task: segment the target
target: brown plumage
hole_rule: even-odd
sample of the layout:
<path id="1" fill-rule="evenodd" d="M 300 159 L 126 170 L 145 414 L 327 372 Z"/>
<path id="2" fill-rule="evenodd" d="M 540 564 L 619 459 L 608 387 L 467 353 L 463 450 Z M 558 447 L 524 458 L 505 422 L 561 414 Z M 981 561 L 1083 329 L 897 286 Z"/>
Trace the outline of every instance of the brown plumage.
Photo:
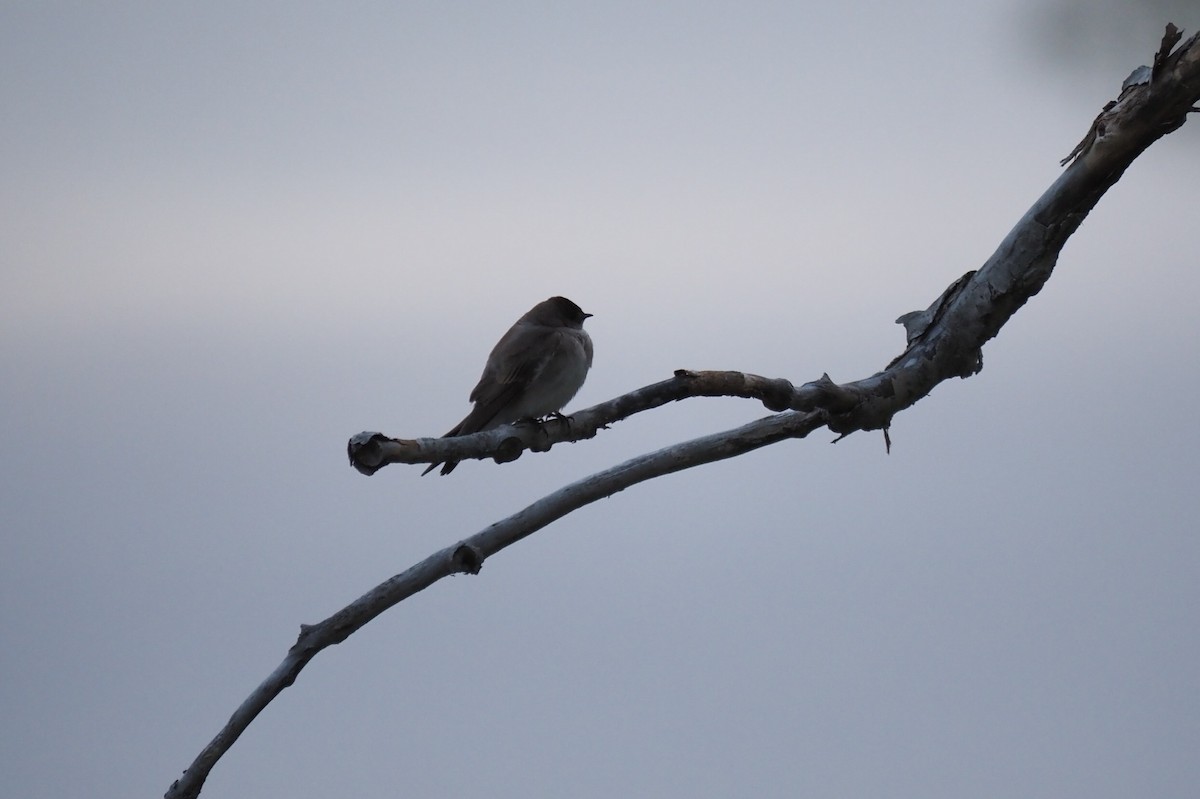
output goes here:
<path id="1" fill-rule="evenodd" d="M 537 419 L 560 411 L 582 386 L 592 362 L 593 346 L 589 335 L 582 327 L 585 319 L 591 316 L 570 300 L 556 295 L 540 303 L 515 322 L 491 351 L 481 377 L 469 397 L 475 406 L 466 417 L 443 437 L 463 435 L 490 429 L 524 419 Z M 449 474 L 457 465 L 458 461 L 449 461 L 442 466 L 441 475 Z M 440 464 L 433 463 L 422 474 L 426 474 Z"/>

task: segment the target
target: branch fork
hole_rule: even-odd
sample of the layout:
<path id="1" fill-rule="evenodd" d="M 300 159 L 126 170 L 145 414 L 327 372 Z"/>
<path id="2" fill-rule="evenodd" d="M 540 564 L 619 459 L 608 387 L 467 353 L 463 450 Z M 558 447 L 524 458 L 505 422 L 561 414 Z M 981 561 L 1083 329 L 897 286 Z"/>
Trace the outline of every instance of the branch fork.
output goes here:
<path id="1" fill-rule="evenodd" d="M 306 625 L 280 665 L 257 687 L 165 795 L 169 799 L 197 796 L 213 766 L 257 716 L 323 648 L 339 643 L 393 605 L 452 573 L 478 573 L 486 558 L 578 508 L 654 477 L 731 457 L 825 427 L 844 436 L 858 430 L 887 429 L 895 415 L 927 395 L 939 383 L 952 377 L 968 378 L 982 369 L 982 348 L 1025 302 L 1038 293 L 1052 272 L 1063 244 L 1129 165 L 1154 141 L 1181 126 L 1200 100 L 1200 39 L 1195 34 L 1175 50 L 1183 34 L 1168 24 L 1152 67 L 1135 69 L 1116 100 L 1107 105 L 1065 161 L 1066 170 L 1020 220 L 984 265 L 963 275 L 924 311 L 906 313 L 897 321 L 906 328 L 907 349 L 879 373 L 851 383 L 837 384 L 826 376 L 796 388 L 788 381 L 735 372 L 677 371 L 674 377 L 576 413 L 572 418 L 535 426 L 509 426 L 456 439 L 393 439 L 378 433 L 361 433 L 349 441 L 351 464 L 368 475 L 389 463 L 425 463 L 483 457 L 509 461 L 526 449 L 545 450 L 558 443 L 589 438 L 614 421 L 663 404 L 695 396 L 735 396 L 759 400 L 774 414 L 734 429 L 709 435 L 646 454 L 564 486 L 518 512 L 434 554 L 376 587 L 321 623 Z"/>

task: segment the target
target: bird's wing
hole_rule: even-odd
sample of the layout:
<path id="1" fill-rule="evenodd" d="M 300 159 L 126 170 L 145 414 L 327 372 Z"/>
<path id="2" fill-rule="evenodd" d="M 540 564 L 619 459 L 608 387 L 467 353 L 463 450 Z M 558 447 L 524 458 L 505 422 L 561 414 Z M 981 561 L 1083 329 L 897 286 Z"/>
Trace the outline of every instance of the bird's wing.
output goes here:
<path id="1" fill-rule="evenodd" d="M 500 354 L 499 358 L 490 358 L 481 379 L 472 391 L 469 398 L 476 405 L 461 426 L 460 434 L 486 429 L 499 413 L 518 399 L 538 377 L 547 365 L 555 356 L 562 343 L 557 331 L 542 326 L 520 325 L 510 330 L 494 348 L 493 354 Z"/>

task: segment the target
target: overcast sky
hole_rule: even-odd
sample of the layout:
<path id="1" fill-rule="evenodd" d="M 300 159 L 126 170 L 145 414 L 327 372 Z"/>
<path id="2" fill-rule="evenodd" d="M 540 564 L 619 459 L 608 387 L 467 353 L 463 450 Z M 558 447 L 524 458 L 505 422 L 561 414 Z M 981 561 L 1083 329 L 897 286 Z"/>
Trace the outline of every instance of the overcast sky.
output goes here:
<path id="1" fill-rule="evenodd" d="M 685 368 L 737 369 L 794 380 L 865 378 L 903 349 L 897 315 L 927 306 L 953 279 L 982 263 L 1038 194 L 1131 69 L 1151 59 L 1166 19 L 1134 17 L 1119 40 L 1063 26 L 1057 50 L 1033 2 L 927 3 L 4 4 L 0 25 L 0 595 L 0 796 L 160 796 L 281 657 L 299 632 L 393 574 L 563 484 L 651 449 L 764 416 L 754 402 L 696 399 L 625 421 L 593 439 L 505 465 L 469 461 L 446 479 L 395 465 L 368 479 L 346 466 L 345 440 L 364 428 L 404 437 L 441 434 L 461 418 L 489 348 L 518 315 L 549 295 L 565 294 L 590 312 L 596 366 L 572 407 L 592 405 Z M 829 432 L 639 486 L 574 514 L 487 562 L 480 576 L 442 581 L 317 658 L 213 769 L 204 797 L 1192 797 L 1200 780 L 1200 535 L 1196 216 L 1200 145 L 1194 121 L 1140 158 L 1068 243 L 1054 277 L 985 350 L 982 374 L 946 384 L 894 421 L 891 456 L 876 433 L 831 444 Z M 1096 62 L 1058 58 L 1103 47 Z"/>

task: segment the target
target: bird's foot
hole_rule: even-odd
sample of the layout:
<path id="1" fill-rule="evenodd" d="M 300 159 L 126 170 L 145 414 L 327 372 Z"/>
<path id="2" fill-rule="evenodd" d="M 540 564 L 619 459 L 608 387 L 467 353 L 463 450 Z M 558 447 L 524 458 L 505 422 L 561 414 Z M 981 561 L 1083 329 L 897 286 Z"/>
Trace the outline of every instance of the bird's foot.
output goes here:
<path id="1" fill-rule="evenodd" d="M 574 417 L 570 415 L 566 415 L 559 412 L 552 412 L 545 417 L 545 422 L 557 421 L 564 424 L 568 433 L 573 433 L 572 425 Z"/>

